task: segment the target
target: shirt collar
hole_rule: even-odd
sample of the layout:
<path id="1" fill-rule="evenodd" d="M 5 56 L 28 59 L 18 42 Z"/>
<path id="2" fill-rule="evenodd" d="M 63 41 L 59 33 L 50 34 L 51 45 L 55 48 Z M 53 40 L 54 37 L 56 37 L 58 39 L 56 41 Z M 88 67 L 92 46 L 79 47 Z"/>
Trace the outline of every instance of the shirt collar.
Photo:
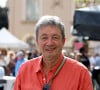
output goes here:
<path id="1" fill-rule="evenodd" d="M 36 64 L 38 64 L 34 66 L 36 67 L 33 68 L 35 68 L 35 72 L 38 72 L 42 70 L 42 60 L 43 56 L 39 56 L 41 57 L 38 57 Z"/>
<path id="2" fill-rule="evenodd" d="M 37 60 L 37 64 L 35 68 L 35 72 L 38 72 L 43 70 L 42 67 L 42 62 L 43 56 L 37 57 L 40 59 Z M 55 72 L 58 67 L 63 59 L 64 55 L 63 57 L 63 54 L 61 54 L 61 57 L 59 61 L 50 71 Z"/>

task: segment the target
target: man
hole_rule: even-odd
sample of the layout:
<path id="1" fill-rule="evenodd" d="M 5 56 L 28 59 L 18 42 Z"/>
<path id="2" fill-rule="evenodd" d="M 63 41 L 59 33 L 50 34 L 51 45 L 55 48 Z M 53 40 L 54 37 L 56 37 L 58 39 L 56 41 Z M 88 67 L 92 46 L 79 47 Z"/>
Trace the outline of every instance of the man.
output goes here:
<path id="1" fill-rule="evenodd" d="M 17 77 L 15 82 L 14 89 L 15 90 L 93 90 L 92 87 L 91 78 L 87 69 L 81 64 L 80 64 L 76 61 L 70 59 L 66 59 L 64 64 L 63 66 L 57 75 L 53 78 L 54 75 L 56 71 L 61 64 L 63 60 L 64 57 L 62 53 L 62 49 L 65 42 L 64 26 L 60 19 L 56 16 L 43 16 L 38 22 L 36 25 L 36 38 L 37 44 L 41 53 L 42 53 L 42 56 L 35 58 L 32 60 L 30 60 L 23 64 L 20 69 Z M 52 80 L 51 84 L 48 85 L 49 81 L 50 81 Z"/>

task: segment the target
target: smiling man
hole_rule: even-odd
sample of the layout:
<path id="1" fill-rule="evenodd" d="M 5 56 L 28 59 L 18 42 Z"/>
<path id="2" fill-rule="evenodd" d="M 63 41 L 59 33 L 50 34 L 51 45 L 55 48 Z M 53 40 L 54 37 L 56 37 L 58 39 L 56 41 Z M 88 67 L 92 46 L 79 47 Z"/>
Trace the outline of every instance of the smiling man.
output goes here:
<path id="1" fill-rule="evenodd" d="M 36 30 L 36 38 L 37 44 L 41 53 L 42 53 L 42 56 L 38 57 L 28 61 L 21 66 L 15 81 L 14 90 L 93 90 L 92 87 L 91 78 L 87 68 L 81 64 L 69 58 L 64 57 L 62 53 L 62 49 L 64 45 L 65 41 L 64 26 L 64 25 L 59 18 L 60 17 L 54 16 L 42 16 L 38 22 L 37 22 L 35 30 Z"/>

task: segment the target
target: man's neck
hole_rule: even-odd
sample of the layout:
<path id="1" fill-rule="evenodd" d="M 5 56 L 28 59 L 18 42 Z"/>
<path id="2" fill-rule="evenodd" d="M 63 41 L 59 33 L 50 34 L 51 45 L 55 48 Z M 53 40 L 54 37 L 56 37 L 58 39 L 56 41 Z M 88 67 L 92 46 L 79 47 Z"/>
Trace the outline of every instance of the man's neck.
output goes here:
<path id="1" fill-rule="evenodd" d="M 59 56 L 60 57 L 55 57 L 48 60 L 49 59 L 44 57 L 43 60 L 43 70 L 45 74 L 46 78 L 48 73 L 57 63 L 58 63 L 61 57 Z"/>

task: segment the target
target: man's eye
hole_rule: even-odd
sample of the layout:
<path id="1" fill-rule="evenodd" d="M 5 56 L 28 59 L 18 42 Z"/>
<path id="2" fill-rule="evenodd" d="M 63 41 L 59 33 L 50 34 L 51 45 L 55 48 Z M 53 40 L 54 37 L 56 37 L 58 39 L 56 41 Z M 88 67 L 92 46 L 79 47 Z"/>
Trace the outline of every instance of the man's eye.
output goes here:
<path id="1" fill-rule="evenodd" d="M 55 36 L 54 35 L 53 39 L 59 39 L 59 37 Z"/>
<path id="2" fill-rule="evenodd" d="M 43 40 L 47 39 L 47 37 L 42 37 L 42 41 Z"/>

